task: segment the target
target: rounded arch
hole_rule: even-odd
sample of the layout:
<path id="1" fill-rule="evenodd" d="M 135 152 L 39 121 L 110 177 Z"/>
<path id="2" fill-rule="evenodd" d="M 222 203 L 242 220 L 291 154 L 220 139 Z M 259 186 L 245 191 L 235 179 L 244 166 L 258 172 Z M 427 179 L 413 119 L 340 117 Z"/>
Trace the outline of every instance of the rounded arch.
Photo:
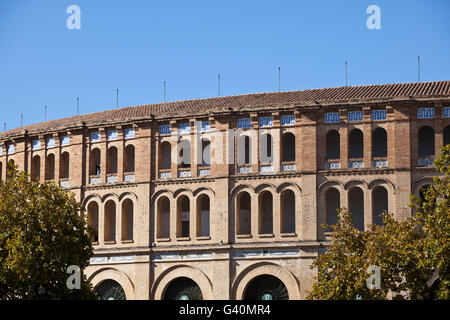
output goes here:
<path id="1" fill-rule="evenodd" d="M 129 300 L 134 300 L 135 298 L 134 290 L 134 286 L 132 282 L 128 276 L 122 271 L 115 268 L 105 267 L 107 268 L 102 268 L 96 271 L 89 276 L 88 279 L 91 283 L 95 289 L 103 282 L 109 280 L 113 280 L 120 284 L 125 293 L 126 299 Z"/>
<path id="2" fill-rule="evenodd" d="M 361 180 L 353 180 L 344 184 L 344 188 L 345 190 L 349 190 L 355 187 L 360 187 L 363 191 L 367 188 L 368 184 L 365 181 Z"/>
<path id="3" fill-rule="evenodd" d="M 301 189 L 296 183 L 290 182 L 284 182 L 276 188 L 276 192 L 278 193 L 282 193 L 284 191 L 289 189 L 293 191 L 296 195 L 300 196 L 302 194 L 302 190 Z"/>
<path id="4" fill-rule="evenodd" d="M 443 142 L 444 146 L 448 144 L 450 144 L 450 125 L 448 125 L 444 128 L 443 133 Z"/>
<path id="5" fill-rule="evenodd" d="M 425 186 L 434 184 L 433 179 L 432 177 L 423 177 L 419 179 L 414 183 L 413 193 L 416 197 L 420 197 L 420 190 Z"/>
<path id="6" fill-rule="evenodd" d="M 328 160 L 335 159 L 339 159 L 340 157 L 340 136 L 339 132 L 335 129 L 330 129 L 326 134 L 325 140 L 326 152 L 326 159 Z"/>
<path id="7" fill-rule="evenodd" d="M 245 184 L 246 185 L 239 185 L 234 187 L 230 193 L 230 199 L 233 200 L 235 199 L 238 194 L 242 191 L 245 191 L 249 193 L 250 195 L 255 193 L 255 188 L 254 190 L 253 186 Z"/>
<path id="8" fill-rule="evenodd" d="M 298 282 L 294 275 L 287 269 L 283 267 L 273 263 L 267 262 L 261 262 L 250 266 L 243 270 L 236 278 L 232 283 L 231 292 L 231 300 L 243 300 L 245 290 L 251 281 L 258 276 L 267 274 L 274 276 L 282 281 L 285 286 L 287 290 L 289 295 L 289 299 L 294 300 L 300 300 L 300 290 Z"/>
<path id="9" fill-rule="evenodd" d="M 173 194 L 173 198 L 175 199 L 184 194 L 188 196 L 188 198 L 192 199 L 194 197 L 193 194 L 192 190 L 191 190 L 187 188 L 183 188 L 176 190 Z"/>
<path id="10" fill-rule="evenodd" d="M 88 196 L 82 201 L 82 206 L 86 208 L 90 203 L 92 201 L 96 201 L 99 206 L 101 205 L 102 201 L 101 197 L 97 194 L 92 194 Z"/>
<path id="11" fill-rule="evenodd" d="M 353 158 L 363 158 L 364 148 L 364 138 L 363 131 L 357 128 L 353 128 L 349 133 L 348 138 L 348 156 L 350 159 Z"/>
<path id="12" fill-rule="evenodd" d="M 129 199 L 133 201 L 135 205 L 136 203 L 137 205 L 138 197 L 135 193 L 131 192 L 124 192 L 126 193 L 122 193 L 118 198 L 119 202 L 123 202 L 124 200 Z"/>
<path id="13" fill-rule="evenodd" d="M 379 186 L 383 186 L 388 188 L 394 195 L 395 193 L 395 185 L 388 179 L 376 179 L 372 181 L 367 185 L 367 186 L 369 190 L 372 190 Z"/>
<path id="14" fill-rule="evenodd" d="M 341 181 L 337 181 L 334 180 L 330 181 L 326 181 L 320 184 L 318 188 L 318 193 L 319 195 L 323 195 L 326 191 L 328 189 L 331 187 L 333 187 L 337 188 L 340 192 L 343 191 L 344 191 L 344 185 Z"/>
<path id="15" fill-rule="evenodd" d="M 215 194 L 214 190 L 208 187 L 200 187 L 193 192 L 193 196 L 196 197 L 200 196 L 202 194 L 207 194 L 212 200 L 215 195 Z"/>
<path id="16" fill-rule="evenodd" d="M 295 155 L 296 150 L 295 145 L 295 135 L 291 132 L 286 132 L 282 134 L 281 139 L 281 161 L 295 161 L 296 158 Z"/>
<path id="17" fill-rule="evenodd" d="M 200 288 L 204 300 L 210 300 L 214 299 L 213 295 L 212 284 L 208 277 L 200 270 L 196 268 L 190 266 L 184 265 L 179 265 L 170 268 L 164 271 L 155 281 L 151 290 L 151 299 L 158 300 L 162 300 L 164 296 L 165 291 L 170 283 L 174 280 L 178 278 L 183 277 L 188 278 L 194 281 Z"/>
<path id="18" fill-rule="evenodd" d="M 151 199 L 152 204 L 155 204 L 161 196 L 165 196 L 169 198 L 170 199 L 175 198 L 173 193 L 172 191 L 167 189 L 162 189 L 164 190 L 160 190 L 156 192 L 155 192 Z"/>
<path id="19" fill-rule="evenodd" d="M 257 194 L 261 193 L 264 191 L 270 191 L 274 197 L 277 191 L 275 186 L 273 184 L 269 183 L 265 183 L 258 185 L 254 190 Z"/>
<path id="20" fill-rule="evenodd" d="M 129 173 L 135 172 L 135 152 L 136 148 L 135 148 L 134 144 L 130 143 L 125 146 L 123 157 L 123 168 L 124 172 Z"/>
<path id="21" fill-rule="evenodd" d="M 418 155 L 421 156 L 430 156 L 435 154 L 435 132 L 433 127 L 425 125 L 421 127 L 418 131 Z"/>
<path id="22" fill-rule="evenodd" d="M 113 200 L 116 204 L 119 204 L 119 198 L 117 194 L 113 193 L 107 193 L 101 197 L 102 202 L 105 203 L 109 200 Z"/>

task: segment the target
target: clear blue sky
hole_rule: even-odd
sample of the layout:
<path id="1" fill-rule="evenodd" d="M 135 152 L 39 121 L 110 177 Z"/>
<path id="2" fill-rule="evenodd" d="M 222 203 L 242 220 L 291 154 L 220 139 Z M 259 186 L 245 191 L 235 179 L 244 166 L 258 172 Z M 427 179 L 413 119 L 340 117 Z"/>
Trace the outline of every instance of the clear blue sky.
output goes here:
<path id="1" fill-rule="evenodd" d="M 119 106 L 126 106 L 161 102 L 163 98 L 163 81 L 167 80 L 167 101 L 212 97 L 217 95 L 217 74 L 221 73 L 221 96 L 278 90 L 278 67 L 281 67 L 281 90 L 294 90 L 345 85 L 344 60 L 349 62 L 349 85 L 358 85 L 403 82 L 417 81 L 417 56 L 421 56 L 421 81 L 450 80 L 450 1 L 446 0 L 360 0 L 350 1 L 322 0 L 300 1 L 229 0 L 225 1 L 81 0 L 0 0 L 0 132 L 5 121 L 8 129 L 20 126 L 20 114 L 24 113 L 24 125 L 44 120 L 44 105 L 48 106 L 47 116 L 49 120 L 74 115 L 76 111 L 76 97 L 80 96 L 80 114 L 114 108 L 116 103 L 115 89 L 119 87 Z M 81 30 L 70 30 L 66 27 L 67 7 L 74 4 L 81 8 Z M 370 30 L 366 27 L 367 7 L 374 4 L 381 8 L 381 30 Z"/>

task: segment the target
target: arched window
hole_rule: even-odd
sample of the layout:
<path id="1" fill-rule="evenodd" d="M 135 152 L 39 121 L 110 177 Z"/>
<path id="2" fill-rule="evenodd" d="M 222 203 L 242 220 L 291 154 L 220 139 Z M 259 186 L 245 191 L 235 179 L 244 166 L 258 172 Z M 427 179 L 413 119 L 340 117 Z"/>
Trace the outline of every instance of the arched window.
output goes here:
<path id="1" fill-rule="evenodd" d="M 385 187 L 381 186 L 379 186 L 374 189 L 372 193 L 373 215 L 373 224 L 382 226 L 382 213 L 386 211 L 388 211 L 388 193 Z"/>
<path id="2" fill-rule="evenodd" d="M 13 169 L 15 165 L 15 161 L 11 159 L 12 160 L 9 160 L 6 166 L 6 177 L 7 179 L 11 177 L 13 173 L 12 174 L 13 170 Z"/>
<path id="3" fill-rule="evenodd" d="M 50 181 L 54 180 L 55 168 L 55 158 L 54 154 L 48 154 L 46 158 L 45 175 L 45 179 L 46 181 Z"/>
<path id="4" fill-rule="evenodd" d="M 181 168 L 187 168 L 191 167 L 191 159 L 190 142 L 187 140 L 183 140 L 178 144 L 179 152 L 179 163 Z"/>
<path id="5" fill-rule="evenodd" d="M 354 226 L 361 231 L 365 230 L 364 229 L 364 195 L 362 189 L 358 188 L 359 187 L 355 187 L 350 190 L 348 197 L 349 201 L 349 210 L 352 217 Z"/>
<path id="6" fill-rule="evenodd" d="M 198 284 L 191 279 L 186 277 L 178 277 L 170 282 L 166 289 L 164 293 L 163 300 L 203 300 L 202 292 Z"/>
<path id="7" fill-rule="evenodd" d="M 110 147 L 107 152 L 107 162 L 106 166 L 107 168 L 107 174 L 117 174 L 117 155 L 118 155 L 116 147 Z"/>
<path id="8" fill-rule="evenodd" d="M 135 171 L 135 148 L 133 145 L 129 145 L 125 148 L 124 159 L 124 172 L 127 173 L 134 173 Z"/>
<path id="9" fill-rule="evenodd" d="M 295 138 L 294 134 L 287 132 L 289 133 L 285 133 L 282 137 L 283 142 L 282 145 L 282 161 L 291 162 L 295 161 Z"/>
<path id="10" fill-rule="evenodd" d="M 116 227 L 116 205 L 114 201 L 110 200 L 105 204 L 104 229 L 104 240 L 107 241 L 115 241 L 116 239 L 115 233 Z"/>
<path id="11" fill-rule="evenodd" d="M 197 236 L 205 237 L 210 236 L 210 199 L 208 195 L 204 194 L 198 197 L 197 202 Z"/>
<path id="12" fill-rule="evenodd" d="M 338 219 L 338 211 L 341 207 L 340 202 L 340 195 L 339 191 L 335 188 L 329 188 L 325 193 L 325 202 L 326 220 L 326 224 L 331 226 L 336 224 Z"/>
<path id="13" fill-rule="evenodd" d="M 190 236 L 190 202 L 189 198 L 185 195 L 183 195 L 178 198 L 177 203 L 177 211 L 178 217 L 177 222 L 177 236 L 180 237 L 186 238 Z"/>
<path id="14" fill-rule="evenodd" d="M 267 191 L 263 191 L 259 196 L 259 234 L 273 234 L 273 197 L 271 192 Z"/>
<path id="15" fill-rule="evenodd" d="M 128 199 L 127 199 L 123 202 L 122 207 L 122 239 L 120 240 L 133 240 L 133 224 L 134 206 L 132 200 Z"/>
<path id="16" fill-rule="evenodd" d="M 100 175 L 101 171 L 101 152 L 98 148 L 94 148 L 96 149 L 91 150 L 90 157 L 90 175 L 94 176 L 96 175 Z"/>
<path id="17" fill-rule="evenodd" d="M 443 136 L 443 143 L 445 147 L 447 145 L 450 144 L 450 125 L 449 125 L 444 129 Z"/>
<path id="18" fill-rule="evenodd" d="M 349 137 L 349 158 L 353 159 L 356 158 L 363 158 L 363 134 L 361 130 L 357 129 L 354 129 L 350 132 Z"/>
<path id="19" fill-rule="evenodd" d="M 426 200 L 426 193 L 428 189 L 431 186 L 429 185 L 425 185 L 421 187 L 419 191 L 419 198 L 421 203 L 425 202 Z"/>
<path id="20" fill-rule="evenodd" d="M 88 206 L 87 210 L 88 214 L 88 225 L 93 228 L 94 232 L 93 238 L 92 241 L 94 242 L 98 242 L 98 234 L 99 208 L 97 203 L 95 202 L 91 202 Z"/>
<path id="21" fill-rule="evenodd" d="M 120 284 L 113 280 L 104 280 L 96 289 L 96 294 L 99 298 L 101 300 L 126 300 L 125 292 L 124 291 Z"/>
<path id="22" fill-rule="evenodd" d="M 210 166 L 211 164 L 211 154 L 210 141 L 207 139 L 202 139 L 201 142 L 201 148 L 202 152 L 201 159 L 201 165 L 204 166 Z"/>
<path id="23" fill-rule="evenodd" d="M 35 181 L 40 181 L 40 164 L 41 166 L 40 156 L 37 155 L 32 158 L 31 167 L 31 178 Z"/>
<path id="24" fill-rule="evenodd" d="M 273 161 L 273 139 L 271 135 L 269 134 L 262 134 L 260 140 L 260 159 L 261 163 L 272 163 Z"/>
<path id="25" fill-rule="evenodd" d="M 61 156 L 60 165 L 60 179 L 69 179 L 70 169 L 69 168 L 70 161 L 70 157 L 68 152 L 64 152 Z"/>
<path id="26" fill-rule="evenodd" d="M 284 283 L 278 278 L 273 275 L 264 274 L 256 277 L 251 280 L 247 286 L 244 292 L 243 300 L 289 300 L 289 294 L 287 289 Z"/>
<path id="27" fill-rule="evenodd" d="M 161 143 L 160 148 L 160 169 L 171 169 L 171 146 L 169 142 L 165 141 L 166 142 Z"/>
<path id="28" fill-rule="evenodd" d="M 383 128 L 378 128 L 373 132 L 372 139 L 372 157 L 375 158 L 382 158 L 387 157 L 387 134 L 385 129 Z"/>
<path id="29" fill-rule="evenodd" d="M 158 225 L 157 228 L 157 237 L 161 239 L 166 239 L 170 238 L 170 202 L 168 198 L 164 196 L 160 198 L 159 197 L 157 204 Z"/>
<path id="30" fill-rule="evenodd" d="M 281 195 L 281 233 L 295 233 L 295 211 L 296 207 L 295 200 L 295 193 L 291 190 L 285 190 Z"/>
<path id="31" fill-rule="evenodd" d="M 248 192 L 241 192 L 237 197 L 237 235 L 247 235 L 251 234 L 251 198 Z"/>
<path id="32" fill-rule="evenodd" d="M 327 160 L 338 159 L 340 159 L 340 135 L 338 131 L 336 130 L 332 130 L 327 133 L 326 140 L 326 154 Z"/>
<path id="33" fill-rule="evenodd" d="M 419 156 L 427 156 L 434 155 L 435 153 L 435 144 L 434 129 L 429 126 L 425 126 L 421 128 L 420 129 L 418 134 L 419 148 Z"/>
<path id="34" fill-rule="evenodd" d="M 249 136 L 245 135 L 242 135 L 238 137 L 238 143 L 237 148 L 238 146 L 237 155 L 237 161 L 239 165 L 246 164 L 250 164 L 251 162 L 251 140 Z"/>

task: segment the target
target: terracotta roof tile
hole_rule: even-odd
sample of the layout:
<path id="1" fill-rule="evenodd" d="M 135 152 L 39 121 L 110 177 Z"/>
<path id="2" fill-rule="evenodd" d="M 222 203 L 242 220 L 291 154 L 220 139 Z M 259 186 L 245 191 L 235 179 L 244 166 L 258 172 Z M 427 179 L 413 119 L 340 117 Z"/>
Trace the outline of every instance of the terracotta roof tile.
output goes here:
<path id="1" fill-rule="evenodd" d="M 450 97 L 450 81 L 436 81 L 430 82 L 374 85 L 340 87 L 282 92 L 261 93 L 180 101 L 128 107 L 99 112 L 33 124 L 0 133 L 1 140 L 20 135 L 25 129 L 31 134 L 35 134 L 53 130 L 61 130 L 80 126 L 82 122 L 89 126 L 94 126 L 98 124 L 113 123 L 136 119 L 143 119 L 150 118 L 153 114 L 156 118 L 197 115 L 223 111 L 231 107 L 233 110 L 259 108 L 287 104 L 309 104 L 314 105 L 316 101 L 330 103 L 358 99 L 364 101 L 375 99 L 407 98 L 411 96 L 418 97 Z"/>

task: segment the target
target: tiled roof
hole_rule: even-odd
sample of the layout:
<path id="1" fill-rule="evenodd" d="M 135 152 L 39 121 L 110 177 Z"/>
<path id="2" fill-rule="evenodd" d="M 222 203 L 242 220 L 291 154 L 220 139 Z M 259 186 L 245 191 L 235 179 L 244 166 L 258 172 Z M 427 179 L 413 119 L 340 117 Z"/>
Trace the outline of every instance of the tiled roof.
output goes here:
<path id="1" fill-rule="evenodd" d="M 129 107 L 82 115 L 34 124 L 14 129 L 0 133 L 0 140 L 19 135 L 25 130 L 30 134 L 40 133 L 53 130 L 61 130 L 81 126 L 83 121 L 88 127 L 98 124 L 116 123 L 125 121 L 150 118 L 152 114 L 156 118 L 165 118 L 206 114 L 210 112 L 221 112 L 230 108 L 234 110 L 251 109 L 287 105 L 313 105 L 317 102 L 331 104 L 357 100 L 364 101 L 414 97 L 450 97 L 450 81 L 436 81 L 430 82 L 372 85 L 340 87 L 283 92 L 260 93 L 180 101 Z"/>

